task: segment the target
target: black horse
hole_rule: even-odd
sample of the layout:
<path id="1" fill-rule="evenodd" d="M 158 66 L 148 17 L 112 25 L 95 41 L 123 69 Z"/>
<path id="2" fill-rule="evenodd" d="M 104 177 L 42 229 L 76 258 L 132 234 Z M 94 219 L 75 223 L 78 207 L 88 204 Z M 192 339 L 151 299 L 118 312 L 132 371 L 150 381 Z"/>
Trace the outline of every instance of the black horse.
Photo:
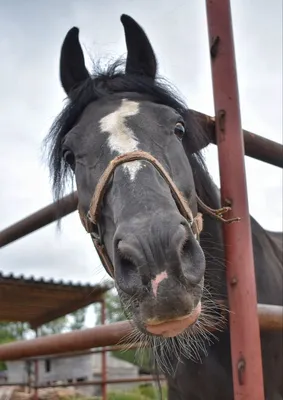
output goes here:
<path id="1" fill-rule="evenodd" d="M 215 300 L 227 299 L 222 231 L 221 224 L 210 215 L 204 215 L 202 233 L 199 215 L 199 198 L 211 208 L 220 208 L 220 193 L 210 178 L 200 151 L 207 143 L 206 133 L 198 125 L 193 114 L 167 82 L 157 76 L 157 61 L 150 43 L 142 28 L 129 16 L 123 15 L 121 19 L 125 32 L 127 55 L 125 63 L 118 61 L 104 69 L 97 67 L 91 76 L 85 66 L 83 53 L 78 38 L 79 29 L 73 28 L 69 31 L 61 48 L 60 71 L 61 83 L 68 97 L 68 103 L 53 125 L 47 139 L 54 194 L 57 200 L 61 196 L 68 176 L 75 176 L 78 192 L 80 214 L 83 223 L 92 236 L 106 268 L 113 277 L 126 315 L 134 321 L 136 335 L 151 342 L 157 362 L 167 375 L 170 400 L 233 400 L 233 386 L 231 368 L 229 330 L 219 331 L 212 336 L 206 329 L 207 325 L 216 325 L 221 318 L 215 305 Z M 260 303 L 282 305 L 282 234 L 265 231 L 255 220 L 251 218 L 258 299 Z M 281 333 L 261 333 L 265 394 L 268 400 L 283 399 L 282 372 L 282 342 Z M 109 174 L 100 179 L 107 167 Z M 116 165 L 110 162 L 120 156 Z"/>

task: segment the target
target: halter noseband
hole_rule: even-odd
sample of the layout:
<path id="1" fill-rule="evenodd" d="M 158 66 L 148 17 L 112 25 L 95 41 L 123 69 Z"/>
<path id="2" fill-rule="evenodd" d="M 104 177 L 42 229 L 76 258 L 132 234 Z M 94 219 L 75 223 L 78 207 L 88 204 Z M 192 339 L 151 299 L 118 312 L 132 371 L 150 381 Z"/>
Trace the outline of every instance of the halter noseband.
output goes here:
<path id="1" fill-rule="evenodd" d="M 161 164 L 149 153 L 142 151 L 134 151 L 116 157 L 110 162 L 100 178 L 91 201 L 88 213 L 85 216 L 79 204 L 78 209 L 82 224 L 88 233 L 90 233 L 92 240 L 104 267 L 108 273 L 113 279 L 114 275 L 114 267 L 109 257 L 104 244 L 98 219 L 103 199 L 107 189 L 107 186 L 116 168 L 124 163 L 140 160 L 148 161 L 158 171 L 170 188 L 172 195 L 181 214 L 189 223 L 198 241 L 203 225 L 202 214 L 199 213 L 194 217 L 190 208 L 186 200 Z"/>

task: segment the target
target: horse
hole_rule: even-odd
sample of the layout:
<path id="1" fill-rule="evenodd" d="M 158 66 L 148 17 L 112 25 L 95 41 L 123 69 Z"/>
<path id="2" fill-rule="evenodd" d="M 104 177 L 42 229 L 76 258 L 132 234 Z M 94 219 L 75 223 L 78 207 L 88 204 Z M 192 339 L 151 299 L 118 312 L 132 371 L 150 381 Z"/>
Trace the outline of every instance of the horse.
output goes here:
<path id="1" fill-rule="evenodd" d="M 124 29 L 127 56 L 103 66 L 98 62 L 94 64 L 92 73 L 88 72 L 79 39 L 79 30 L 76 26 L 69 30 L 62 43 L 60 58 L 60 82 L 68 98 L 64 108 L 54 121 L 45 139 L 54 197 L 60 199 L 70 178 L 76 180 L 79 213 L 83 226 L 90 235 L 104 267 L 114 281 L 126 317 L 132 320 L 135 338 L 150 343 L 158 368 L 166 374 L 169 400 L 233 400 L 233 388 L 230 349 L 229 320 L 223 329 L 223 314 L 217 305 L 219 300 L 227 300 L 224 245 L 219 213 L 213 210 L 221 209 L 220 192 L 209 173 L 201 151 L 209 141 L 206 130 L 201 127 L 193 111 L 189 109 L 179 93 L 166 79 L 158 75 L 157 57 L 143 28 L 130 16 L 123 14 L 120 19 Z M 282 233 L 266 231 L 254 218 L 250 217 L 251 223 L 258 303 L 282 305 Z M 282 340 L 280 332 L 261 332 L 261 341 L 265 394 L 267 400 L 283 399 L 282 372 Z M 207 326 L 216 328 L 213 334 Z"/>

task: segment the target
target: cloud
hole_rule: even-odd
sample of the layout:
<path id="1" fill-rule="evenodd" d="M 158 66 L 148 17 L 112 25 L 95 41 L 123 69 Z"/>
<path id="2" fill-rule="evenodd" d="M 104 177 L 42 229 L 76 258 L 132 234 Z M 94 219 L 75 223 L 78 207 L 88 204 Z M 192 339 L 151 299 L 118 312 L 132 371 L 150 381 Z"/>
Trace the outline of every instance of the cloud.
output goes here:
<path id="1" fill-rule="evenodd" d="M 52 198 L 47 169 L 41 158 L 41 144 L 53 120 L 62 107 L 65 95 L 59 84 L 58 69 L 60 47 L 67 30 L 73 26 L 80 26 L 80 38 L 86 52 L 96 57 L 107 56 L 116 57 L 126 52 L 120 16 L 124 12 L 130 14 L 143 25 L 152 42 L 159 60 L 160 72 L 172 81 L 184 95 L 191 108 L 213 115 L 213 102 L 206 19 L 204 3 L 197 0 L 172 2 L 160 0 L 155 2 L 143 1 L 96 2 L 71 0 L 40 2 L 32 1 L 26 2 L 1 2 L 0 22 L 5 35 L 1 35 L 0 50 L 1 55 L 0 130 L 0 230 L 51 202 Z M 244 128 L 276 141 L 282 142 L 282 20 L 282 4 L 280 0 L 274 0 L 271 6 L 263 0 L 243 1 L 232 1 L 239 84 L 243 124 Z M 5 272 L 14 272 L 29 275 L 97 282 L 107 278 L 91 242 L 75 213 L 64 219 L 61 234 L 57 233 L 55 223 L 0 250 L 0 269 Z M 277 168 L 246 158 L 247 177 L 251 212 L 266 229 L 282 230 L 282 171 Z M 206 152 L 208 165 L 216 182 L 219 183 L 217 149 L 212 145 Z"/>

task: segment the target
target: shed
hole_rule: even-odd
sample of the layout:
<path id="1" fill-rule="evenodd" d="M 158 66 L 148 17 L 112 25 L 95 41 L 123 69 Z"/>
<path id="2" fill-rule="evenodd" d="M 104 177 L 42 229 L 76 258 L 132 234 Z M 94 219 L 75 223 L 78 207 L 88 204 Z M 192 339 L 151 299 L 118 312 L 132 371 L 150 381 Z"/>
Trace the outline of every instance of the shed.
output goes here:
<path id="1" fill-rule="evenodd" d="M 29 322 L 31 329 L 36 329 L 42 325 L 92 304 L 96 302 L 101 302 L 105 293 L 114 286 L 110 281 L 102 285 L 94 285 L 59 281 L 40 279 L 36 279 L 32 277 L 27 278 L 23 276 L 5 275 L 0 270 L 0 322 Z"/>

